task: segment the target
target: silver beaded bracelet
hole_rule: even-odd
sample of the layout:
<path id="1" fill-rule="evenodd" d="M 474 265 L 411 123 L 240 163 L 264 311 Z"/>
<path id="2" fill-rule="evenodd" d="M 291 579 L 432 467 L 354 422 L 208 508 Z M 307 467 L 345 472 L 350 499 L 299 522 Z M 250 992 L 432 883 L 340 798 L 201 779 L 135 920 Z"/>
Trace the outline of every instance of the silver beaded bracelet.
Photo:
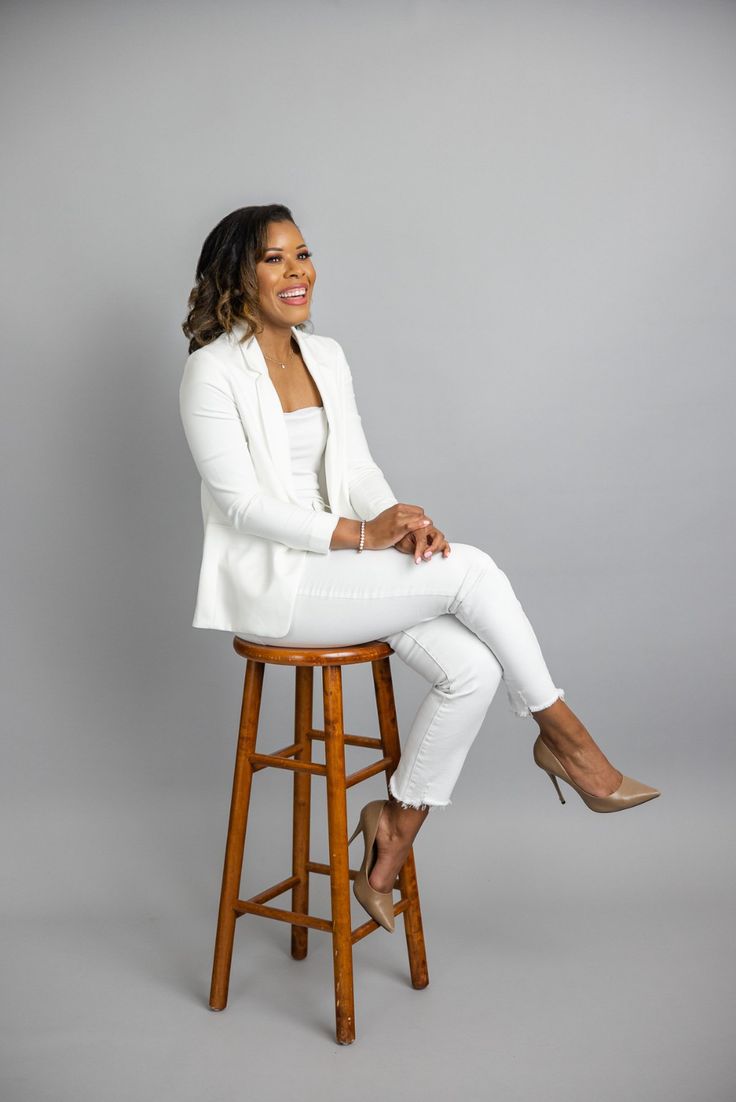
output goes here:
<path id="1" fill-rule="evenodd" d="M 357 550 L 358 554 L 364 550 L 366 520 L 361 520 L 359 544 Z"/>

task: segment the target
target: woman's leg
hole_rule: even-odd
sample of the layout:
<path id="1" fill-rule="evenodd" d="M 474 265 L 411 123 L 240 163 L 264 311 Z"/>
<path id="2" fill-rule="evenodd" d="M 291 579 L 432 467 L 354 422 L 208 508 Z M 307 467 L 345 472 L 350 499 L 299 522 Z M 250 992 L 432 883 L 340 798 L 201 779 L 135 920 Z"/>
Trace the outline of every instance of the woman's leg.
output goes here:
<path id="1" fill-rule="evenodd" d="M 357 555 L 354 551 L 336 550 L 326 555 L 308 554 L 297 592 L 290 630 L 282 637 L 248 636 L 254 640 L 278 645 L 329 646 L 376 640 L 450 613 L 478 637 L 495 656 L 500 665 L 511 708 L 516 715 L 524 718 L 564 697 L 564 690 L 557 688 L 551 678 L 534 631 L 511 587 L 508 577 L 487 553 L 471 545 L 455 542 L 448 558 L 438 555 L 417 565 L 412 558 L 391 548 Z"/>
<path id="2" fill-rule="evenodd" d="M 451 795 L 470 749 L 477 735 L 502 679 L 502 669 L 495 656 L 482 641 L 451 614 L 446 614 L 383 637 L 402 661 L 431 684 L 431 688 L 421 703 L 403 743 L 401 759 L 389 782 L 389 793 L 405 808 L 448 807 L 451 803 Z"/>
<path id="3" fill-rule="evenodd" d="M 432 685 L 431 689 L 420 705 L 404 743 L 399 764 L 389 781 L 389 802 L 379 821 L 376 839 L 377 856 L 369 878 L 370 885 L 378 891 L 390 890 L 431 807 L 446 807 L 467 755 L 479 731 L 491 702 L 501 682 L 503 671 L 497 659 L 482 641 L 450 613 L 384 637 L 401 659 Z"/>
<path id="4" fill-rule="evenodd" d="M 621 780 L 576 716 L 563 701 L 564 691 L 554 686 L 534 632 L 506 576 L 489 555 L 472 545 L 454 543 L 449 557 L 437 555 L 419 564 L 392 548 L 376 552 L 331 551 L 328 555 L 307 554 L 289 632 L 280 637 L 247 635 L 254 641 L 275 645 L 338 646 L 408 635 L 397 653 L 406 660 L 420 653 L 407 641 L 421 631 L 438 641 L 445 633 L 432 633 L 431 622 L 452 615 L 496 658 L 487 669 L 489 695 L 496 691 L 500 669 L 512 711 L 519 717 L 532 715 L 548 742 L 574 779 L 595 794 L 609 794 Z M 438 716 L 445 734 L 438 741 L 437 708 L 429 699 L 444 694 L 437 684 L 419 710 L 396 775 L 397 792 L 426 799 L 433 792 L 437 804 L 448 803 L 453 755 L 445 761 L 435 751 L 464 736 L 457 717 L 461 694 L 445 693 L 444 712 Z M 430 804 L 423 802 L 405 809 L 393 793 L 387 814 L 381 817 L 377 838 L 379 859 L 397 855 L 418 830 Z M 440 667 L 449 660 L 446 651 L 432 655 Z M 373 870 L 371 886 L 383 891 Z"/>
<path id="5" fill-rule="evenodd" d="M 376 552 L 333 551 L 326 555 L 308 554 L 298 589 L 289 633 L 278 638 L 249 635 L 253 640 L 277 645 L 328 646 L 387 639 L 402 659 L 419 671 L 433 685 L 416 718 L 394 782 L 393 796 L 414 806 L 447 803 L 461 764 L 502 678 L 505 683 L 508 699 L 515 716 L 525 716 L 547 707 L 564 694 L 552 681 L 536 637 L 506 575 L 487 554 L 472 545 L 455 543 L 449 557 L 436 556 L 420 564 L 391 548 Z"/>

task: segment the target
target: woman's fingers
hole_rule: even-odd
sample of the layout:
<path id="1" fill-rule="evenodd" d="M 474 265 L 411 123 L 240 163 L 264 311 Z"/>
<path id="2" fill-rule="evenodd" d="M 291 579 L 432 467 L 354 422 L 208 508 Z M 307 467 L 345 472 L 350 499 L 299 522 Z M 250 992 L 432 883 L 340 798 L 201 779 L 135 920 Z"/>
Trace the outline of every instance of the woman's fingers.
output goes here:
<path id="1" fill-rule="evenodd" d="M 409 527 L 413 521 L 428 520 L 432 524 L 432 520 L 425 514 L 424 507 L 400 503 L 394 507 L 396 511 L 396 519 L 404 523 Z"/>
<path id="2" fill-rule="evenodd" d="M 437 532 L 433 525 L 422 530 L 416 534 L 416 544 L 414 554 L 416 563 L 431 559 L 434 548 L 432 545 L 432 534 Z"/>
<path id="3" fill-rule="evenodd" d="M 422 507 L 403 503 L 395 505 L 397 519 L 400 523 L 403 532 L 394 545 L 406 553 L 413 554 L 416 564 L 430 560 L 434 554 L 440 553 L 446 558 L 451 552 L 450 546 L 442 532 L 434 526 L 432 519 L 424 514 Z"/>
<path id="4" fill-rule="evenodd" d="M 444 557 L 448 556 L 451 550 L 450 546 L 443 533 L 436 529 L 430 531 L 429 538 L 433 553 L 442 553 Z"/>
<path id="5" fill-rule="evenodd" d="M 413 534 L 408 533 L 394 544 L 395 549 L 406 554 L 413 554 L 414 550 L 414 539 Z"/>
<path id="6" fill-rule="evenodd" d="M 403 526 L 405 534 L 413 533 L 417 533 L 421 530 L 428 528 L 432 526 L 432 520 L 423 514 L 418 518 L 413 518 L 404 522 Z"/>
<path id="7" fill-rule="evenodd" d="M 427 540 L 426 530 L 422 530 L 422 531 L 415 533 L 415 547 L 413 553 L 412 551 L 416 563 L 420 563 L 424 554 L 428 547 Z"/>
<path id="8" fill-rule="evenodd" d="M 432 524 L 424 523 L 429 519 L 422 515 L 421 522 L 417 521 L 417 526 L 396 540 L 393 546 L 399 551 L 414 556 L 416 564 L 430 560 L 433 555 L 440 553 L 446 558 L 451 553 L 451 548 L 443 533 Z"/>
<path id="9" fill-rule="evenodd" d="M 414 554 L 417 565 L 423 561 L 429 561 L 433 554 L 441 552 L 445 558 L 450 554 L 450 546 L 444 536 L 445 535 L 433 526 L 424 530 L 421 535 L 421 547 L 419 538 L 417 539 L 416 548 Z"/>

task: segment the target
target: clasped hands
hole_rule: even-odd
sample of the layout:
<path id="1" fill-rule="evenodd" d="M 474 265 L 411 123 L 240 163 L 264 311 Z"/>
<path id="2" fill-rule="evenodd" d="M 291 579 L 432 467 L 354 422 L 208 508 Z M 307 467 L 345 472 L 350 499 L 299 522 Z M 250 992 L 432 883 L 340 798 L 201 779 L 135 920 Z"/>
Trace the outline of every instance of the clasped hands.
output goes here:
<path id="1" fill-rule="evenodd" d="M 398 503 L 385 510 L 366 524 L 366 547 L 374 550 L 392 547 L 403 553 L 413 555 L 417 564 L 430 560 L 433 554 L 441 553 L 445 559 L 452 551 L 443 533 L 434 526 L 432 519 L 426 516 L 422 507 L 403 503 Z"/>

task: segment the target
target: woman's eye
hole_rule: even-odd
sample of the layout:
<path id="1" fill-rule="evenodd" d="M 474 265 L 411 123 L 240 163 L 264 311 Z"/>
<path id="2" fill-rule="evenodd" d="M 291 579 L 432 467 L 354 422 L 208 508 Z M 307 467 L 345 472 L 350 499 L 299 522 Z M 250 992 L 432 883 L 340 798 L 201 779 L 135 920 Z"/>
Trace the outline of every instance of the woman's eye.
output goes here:
<path id="1" fill-rule="evenodd" d="M 274 260 L 278 260 L 283 259 L 278 255 L 273 255 L 265 259 L 267 263 L 269 263 Z M 314 254 L 310 251 L 305 251 L 297 255 L 305 258 L 309 258 Z"/>

